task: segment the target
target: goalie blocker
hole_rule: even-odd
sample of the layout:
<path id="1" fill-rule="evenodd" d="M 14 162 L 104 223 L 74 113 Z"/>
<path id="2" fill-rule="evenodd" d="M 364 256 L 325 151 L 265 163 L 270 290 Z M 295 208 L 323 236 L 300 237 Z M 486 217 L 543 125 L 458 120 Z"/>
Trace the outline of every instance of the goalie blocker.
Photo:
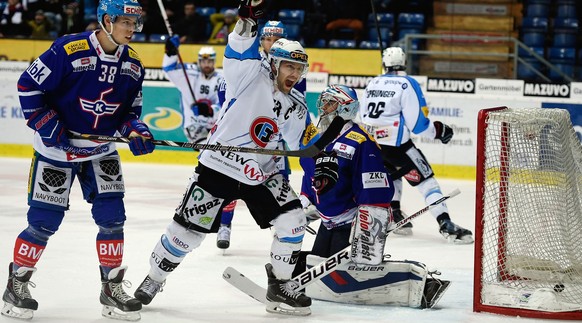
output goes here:
<path id="1" fill-rule="evenodd" d="M 377 266 L 365 266 L 357 265 L 351 261 L 340 264 L 335 271 L 312 284 L 306 286 L 305 294 L 313 299 L 352 304 L 375 305 L 384 305 L 421 308 L 431 308 L 435 306 L 449 286 L 450 282 L 433 277 L 441 273 L 427 271 L 426 266 L 422 263 L 414 261 L 390 261 L 384 260 Z M 308 269 L 319 264 L 327 259 L 313 255 L 307 255 L 306 261 Z"/>

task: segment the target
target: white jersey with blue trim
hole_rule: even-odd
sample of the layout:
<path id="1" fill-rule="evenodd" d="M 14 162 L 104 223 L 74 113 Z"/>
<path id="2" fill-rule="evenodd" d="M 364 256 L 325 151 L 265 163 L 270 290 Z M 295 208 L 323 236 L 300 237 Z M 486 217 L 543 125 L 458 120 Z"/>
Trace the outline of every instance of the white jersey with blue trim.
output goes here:
<path id="1" fill-rule="evenodd" d="M 306 113 L 293 113 L 300 107 L 294 100 L 303 96 L 299 92 L 293 91 L 288 95 L 277 90 L 274 85 L 270 65 L 259 53 L 259 40 L 256 36 L 247 38 L 234 32 L 229 35 L 228 45 L 225 50 L 224 65 L 224 77 L 226 81 L 226 91 L 224 107 L 220 110 L 220 115 L 207 143 L 263 149 L 278 149 L 279 138 L 283 138 L 290 149 L 294 150 L 311 140 L 305 138 L 307 111 L 302 109 Z M 259 185 L 278 170 L 276 163 L 279 158 L 269 155 L 203 150 L 198 158 L 201 163 L 234 179 L 249 185 Z"/>
<path id="2" fill-rule="evenodd" d="M 435 128 L 428 118 L 428 109 L 427 104 L 419 84 L 416 80 L 409 76 L 392 74 L 386 74 L 375 77 L 367 86 L 364 95 L 360 102 L 360 115 L 362 122 L 380 145 L 398 146 L 410 140 L 410 132 L 432 139 L 436 136 Z"/>
<path id="3" fill-rule="evenodd" d="M 194 100 L 190 91 L 191 88 L 197 101 L 205 101 L 214 111 L 216 116 L 219 109 L 220 108 L 218 94 L 219 83 L 221 82 L 222 76 L 219 72 L 215 71 L 209 76 L 204 75 L 200 70 L 198 64 L 184 64 L 184 69 L 178 60 L 178 55 L 169 56 L 164 53 L 162 67 L 168 78 L 176 87 L 180 91 L 181 97 L 181 106 L 184 120 L 183 125 L 185 129 L 197 121 L 191 107 L 194 102 Z M 188 77 L 187 81 L 183 71 L 185 70 Z"/>

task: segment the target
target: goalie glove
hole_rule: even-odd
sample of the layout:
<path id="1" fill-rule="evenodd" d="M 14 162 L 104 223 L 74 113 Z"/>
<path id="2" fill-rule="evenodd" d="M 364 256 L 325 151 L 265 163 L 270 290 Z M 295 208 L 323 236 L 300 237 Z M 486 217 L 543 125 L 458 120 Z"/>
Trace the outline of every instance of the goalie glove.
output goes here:
<path id="1" fill-rule="evenodd" d="M 264 16 L 265 14 L 264 6 L 265 2 L 264 0 L 241 0 L 238 9 L 238 13 L 239 17 L 244 18 L 249 18 L 255 20 L 255 21 Z"/>
<path id="2" fill-rule="evenodd" d="M 329 152 L 322 151 L 314 157 L 315 161 L 315 167 L 313 181 L 313 186 L 319 196 L 328 192 L 334 187 L 338 180 L 339 176 L 339 166 L 336 152 L 333 150 Z"/>
<path id="3" fill-rule="evenodd" d="M 445 124 L 439 121 L 435 121 L 433 122 L 436 132 L 435 139 L 439 139 L 443 144 L 447 144 L 452 138 L 454 134 L 454 132 L 452 128 Z"/>

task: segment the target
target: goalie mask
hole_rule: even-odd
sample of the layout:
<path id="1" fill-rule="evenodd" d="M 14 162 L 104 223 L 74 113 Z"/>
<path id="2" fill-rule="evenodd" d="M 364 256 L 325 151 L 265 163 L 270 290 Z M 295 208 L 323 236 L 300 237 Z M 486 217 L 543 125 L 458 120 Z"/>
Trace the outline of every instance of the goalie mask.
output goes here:
<path id="1" fill-rule="evenodd" d="M 400 47 L 391 47 L 387 48 L 383 51 L 382 58 L 382 62 L 384 69 L 386 73 L 396 71 L 402 71 L 406 70 L 406 55 Z"/>
<path id="2" fill-rule="evenodd" d="M 349 87 L 342 85 L 331 85 L 322 92 L 318 98 L 316 105 L 320 117 L 318 125 L 320 131 L 324 132 L 335 117 L 339 116 L 346 121 L 355 119 L 359 109 L 359 102 L 355 90 Z"/>

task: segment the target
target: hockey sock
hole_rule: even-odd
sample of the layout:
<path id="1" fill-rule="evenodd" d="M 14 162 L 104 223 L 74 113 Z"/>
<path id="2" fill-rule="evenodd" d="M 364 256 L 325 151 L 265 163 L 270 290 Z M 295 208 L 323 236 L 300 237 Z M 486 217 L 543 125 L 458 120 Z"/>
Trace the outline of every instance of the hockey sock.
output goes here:
<path id="1" fill-rule="evenodd" d="M 426 205 L 429 205 L 443 197 L 442 192 L 438 183 L 434 177 L 430 177 L 415 187 L 424 195 Z M 443 213 L 448 213 L 448 209 L 445 203 L 442 203 L 432 208 L 431 213 L 435 219 Z"/>
<path id="2" fill-rule="evenodd" d="M 102 270 L 103 278 L 106 279 L 111 269 L 121 266 L 123 255 L 124 239 L 123 226 L 119 226 L 110 228 L 99 226 L 99 232 L 96 238 L 96 247 L 100 265 Z"/>
<path id="3" fill-rule="evenodd" d="M 20 233 L 16 240 L 14 248 L 13 259 L 13 270 L 15 271 L 21 267 L 34 267 L 40 258 L 47 244 L 49 237 L 55 233 L 41 228 L 36 228 L 32 226 L 29 226 Z"/>
<path id="4" fill-rule="evenodd" d="M 222 225 L 230 225 L 232 221 L 234 215 L 234 211 L 236 206 L 237 201 L 235 200 L 228 204 L 222 209 L 221 222 Z"/>
<path id="5" fill-rule="evenodd" d="M 273 272 L 278 279 L 290 279 L 291 277 L 300 252 L 305 231 L 306 221 L 305 216 L 301 208 L 297 208 L 284 213 L 271 222 L 276 233 L 273 239 L 271 250 L 271 263 L 273 267 Z"/>

